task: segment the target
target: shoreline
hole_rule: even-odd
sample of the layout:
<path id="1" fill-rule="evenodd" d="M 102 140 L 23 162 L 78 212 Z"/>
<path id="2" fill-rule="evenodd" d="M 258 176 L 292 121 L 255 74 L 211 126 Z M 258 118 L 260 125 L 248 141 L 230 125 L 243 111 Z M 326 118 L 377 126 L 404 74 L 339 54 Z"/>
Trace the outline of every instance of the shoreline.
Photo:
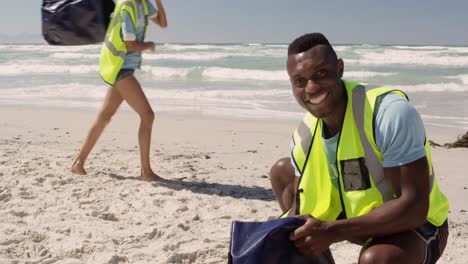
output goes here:
<path id="1" fill-rule="evenodd" d="M 221 115 L 204 114 L 201 112 L 193 112 L 181 111 L 171 112 L 166 110 L 164 111 L 158 111 L 157 106 L 155 112 L 156 116 L 155 124 L 157 124 L 159 116 L 165 118 L 205 120 L 228 121 L 236 122 L 259 123 L 272 124 L 289 125 L 291 132 L 302 119 L 303 114 L 298 114 L 297 118 L 287 117 L 273 117 L 269 118 L 261 117 L 251 117 L 245 118 L 233 115 Z M 99 107 L 93 108 L 89 107 L 75 108 L 51 107 L 33 106 L 3 105 L 5 106 L 0 106 L 0 113 L 6 111 L 10 114 L 19 111 L 29 111 L 51 113 L 56 111 L 69 113 L 72 115 L 80 115 L 80 113 L 87 115 L 92 115 L 96 116 L 100 108 Z M 461 128 L 438 126 L 440 125 L 425 124 L 426 132 L 429 139 L 441 145 L 448 143 L 452 143 L 467 132 L 465 129 Z M 135 112 L 124 103 L 118 110 L 116 114 L 124 116 L 124 119 L 128 119 L 128 115 L 136 115 Z M 90 122 L 88 126 L 92 126 Z"/>

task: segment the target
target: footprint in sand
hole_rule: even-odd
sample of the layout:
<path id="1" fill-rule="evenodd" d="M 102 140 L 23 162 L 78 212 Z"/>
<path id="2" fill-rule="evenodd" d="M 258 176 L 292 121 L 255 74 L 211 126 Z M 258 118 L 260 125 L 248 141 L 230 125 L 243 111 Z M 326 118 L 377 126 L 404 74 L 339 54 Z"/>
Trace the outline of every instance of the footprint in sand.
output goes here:
<path id="1" fill-rule="evenodd" d="M 167 263 L 192 263 L 196 261 L 197 257 L 197 252 L 192 252 L 190 253 L 175 253 L 170 256 L 167 261 Z"/>
<path id="2" fill-rule="evenodd" d="M 12 195 L 9 190 L 1 190 L 0 188 L 0 202 L 5 203 L 9 201 L 12 197 Z"/>
<path id="3" fill-rule="evenodd" d="M 166 203 L 166 200 L 162 199 L 154 199 L 153 201 L 153 205 L 160 207 Z"/>
<path id="4" fill-rule="evenodd" d="M 106 263 L 109 264 L 124 264 L 129 263 L 128 258 L 124 256 L 119 256 L 116 255 L 112 256 L 110 260 Z"/>
<path id="5" fill-rule="evenodd" d="M 150 239 L 158 238 L 162 237 L 162 236 L 164 233 L 156 228 L 154 228 L 150 233 L 146 233 L 145 235 L 147 239 L 152 240 Z"/>
<path id="6" fill-rule="evenodd" d="M 25 217 L 29 215 L 30 214 L 22 211 L 17 212 L 15 211 L 11 211 L 10 213 L 15 216 L 18 217 L 23 218 L 21 217 Z"/>
<path id="7" fill-rule="evenodd" d="M 37 177 L 39 178 L 35 178 L 36 183 L 34 184 L 36 185 L 43 186 L 41 185 L 45 182 L 45 178 L 41 177 Z"/>
<path id="8" fill-rule="evenodd" d="M 29 258 L 47 258 L 51 257 L 51 255 L 49 251 L 43 246 L 39 244 L 32 244 L 28 243 L 28 248 L 25 253 L 25 255 Z"/>
<path id="9" fill-rule="evenodd" d="M 28 191 L 28 189 L 24 188 L 20 188 L 20 192 L 18 194 L 21 199 L 32 200 L 37 198 L 37 196 L 32 192 Z"/>
<path id="10" fill-rule="evenodd" d="M 94 217 L 100 218 L 101 219 L 107 221 L 117 222 L 118 220 L 114 214 L 113 213 L 109 213 L 103 212 L 93 211 L 91 215 Z"/>
<path id="11" fill-rule="evenodd" d="M 190 226 L 186 225 L 185 225 L 181 223 L 182 224 L 178 224 L 178 227 L 184 231 L 188 231 L 190 228 Z"/>
<path id="12" fill-rule="evenodd" d="M 176 211 L 180 213 L 181 212 L 185 212 L 189 210 L 189 209 L 187 205 L 183 205 L 176 210 Z"/>

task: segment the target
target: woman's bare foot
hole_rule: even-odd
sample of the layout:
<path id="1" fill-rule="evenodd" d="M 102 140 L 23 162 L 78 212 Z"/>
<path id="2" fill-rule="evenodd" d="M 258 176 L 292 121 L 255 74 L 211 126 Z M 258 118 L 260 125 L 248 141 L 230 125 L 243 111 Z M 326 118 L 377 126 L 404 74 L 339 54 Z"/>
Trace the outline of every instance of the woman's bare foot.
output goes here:
<path id="1" fill-rule="evenodd" d="M 139 180 L 146 181 L 163 181 L 165 180 L 153 172 L 151 171 L 147 173 L 142 172 L 142 173 L 140 177 L 138 177 Z"/>
<path id="2" fill-rule="evenodd" d="M 83 164 L 84 166 L 83 162 L 80 161 L 82 160 L 76 159 L 73 164 L 71 170 L 72 173 L 74 174 L 81 175 L 85 175 L 87 174 L 85 170 Z"/>

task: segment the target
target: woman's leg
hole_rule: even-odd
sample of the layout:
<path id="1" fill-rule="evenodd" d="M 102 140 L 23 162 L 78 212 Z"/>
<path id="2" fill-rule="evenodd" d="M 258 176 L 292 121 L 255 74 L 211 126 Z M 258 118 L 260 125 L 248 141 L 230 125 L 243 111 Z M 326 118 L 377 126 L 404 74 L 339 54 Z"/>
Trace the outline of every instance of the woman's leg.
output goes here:
<path id="1" fill-rule="evenodd" d="M 117 83 L 116 87 L 122 97 L 130 106 L 133 109 L 137 112 L 141 120 L 139 131 L 139 141 L 141 164 L 141 180 L 150 181 L 157 181 L 162 179 L 152 171 L 150 161 L 150 148 L 152 131 L 152 127 L 154 119 L 154 113 L 138 81 L 132 74 Z"/>
<path id="2" fill-rule="evenodd" d="M 118 108 L 121 104 L 123 100 L 115 86 L 111 86 L 106 95 L 102 108 L 99 113 L 96 120 L 91 128 L 83 145 L 78 156 L 74 162 L 71 169 L 72 173 L 82 175 L 87 174 L 84 168 L 84 164 L 89 154 L 99 138 L 107 124 L 108 124 Z"/>

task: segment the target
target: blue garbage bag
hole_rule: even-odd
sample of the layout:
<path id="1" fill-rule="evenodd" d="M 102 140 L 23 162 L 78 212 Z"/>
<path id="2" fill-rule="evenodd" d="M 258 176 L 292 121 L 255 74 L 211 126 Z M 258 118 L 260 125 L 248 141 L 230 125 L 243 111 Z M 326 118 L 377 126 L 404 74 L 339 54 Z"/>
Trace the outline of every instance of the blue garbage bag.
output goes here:
<path id="1" fill-rule="evenodd" d="M 233 221 L 231 228 L 231 234 L 230 249 L 228 263 L 231 264 L 282 264 L 286 263 L 291 264 L 327 264 L 334 263 L 333 259 L 329 251 L 320 256 L 306 256 L 297 251 L 294 245 L 289 238 L 290 233 L 298 227 L 304 224 L 304 220 L 296 217 L 288 217 L 262 222 L 251 222 Z"/>
<path id="2" fill-rule="evenodd" d="M 115 3 L 111 0 L 43 0 L 41 8 L 42 22 L 42 34 L 47 43 L 51 45 L 78 45 L 95 44 L 103 41 L 106 33 L 107 27 L 110 21 L 110 16 L 115 7 Z"/>

